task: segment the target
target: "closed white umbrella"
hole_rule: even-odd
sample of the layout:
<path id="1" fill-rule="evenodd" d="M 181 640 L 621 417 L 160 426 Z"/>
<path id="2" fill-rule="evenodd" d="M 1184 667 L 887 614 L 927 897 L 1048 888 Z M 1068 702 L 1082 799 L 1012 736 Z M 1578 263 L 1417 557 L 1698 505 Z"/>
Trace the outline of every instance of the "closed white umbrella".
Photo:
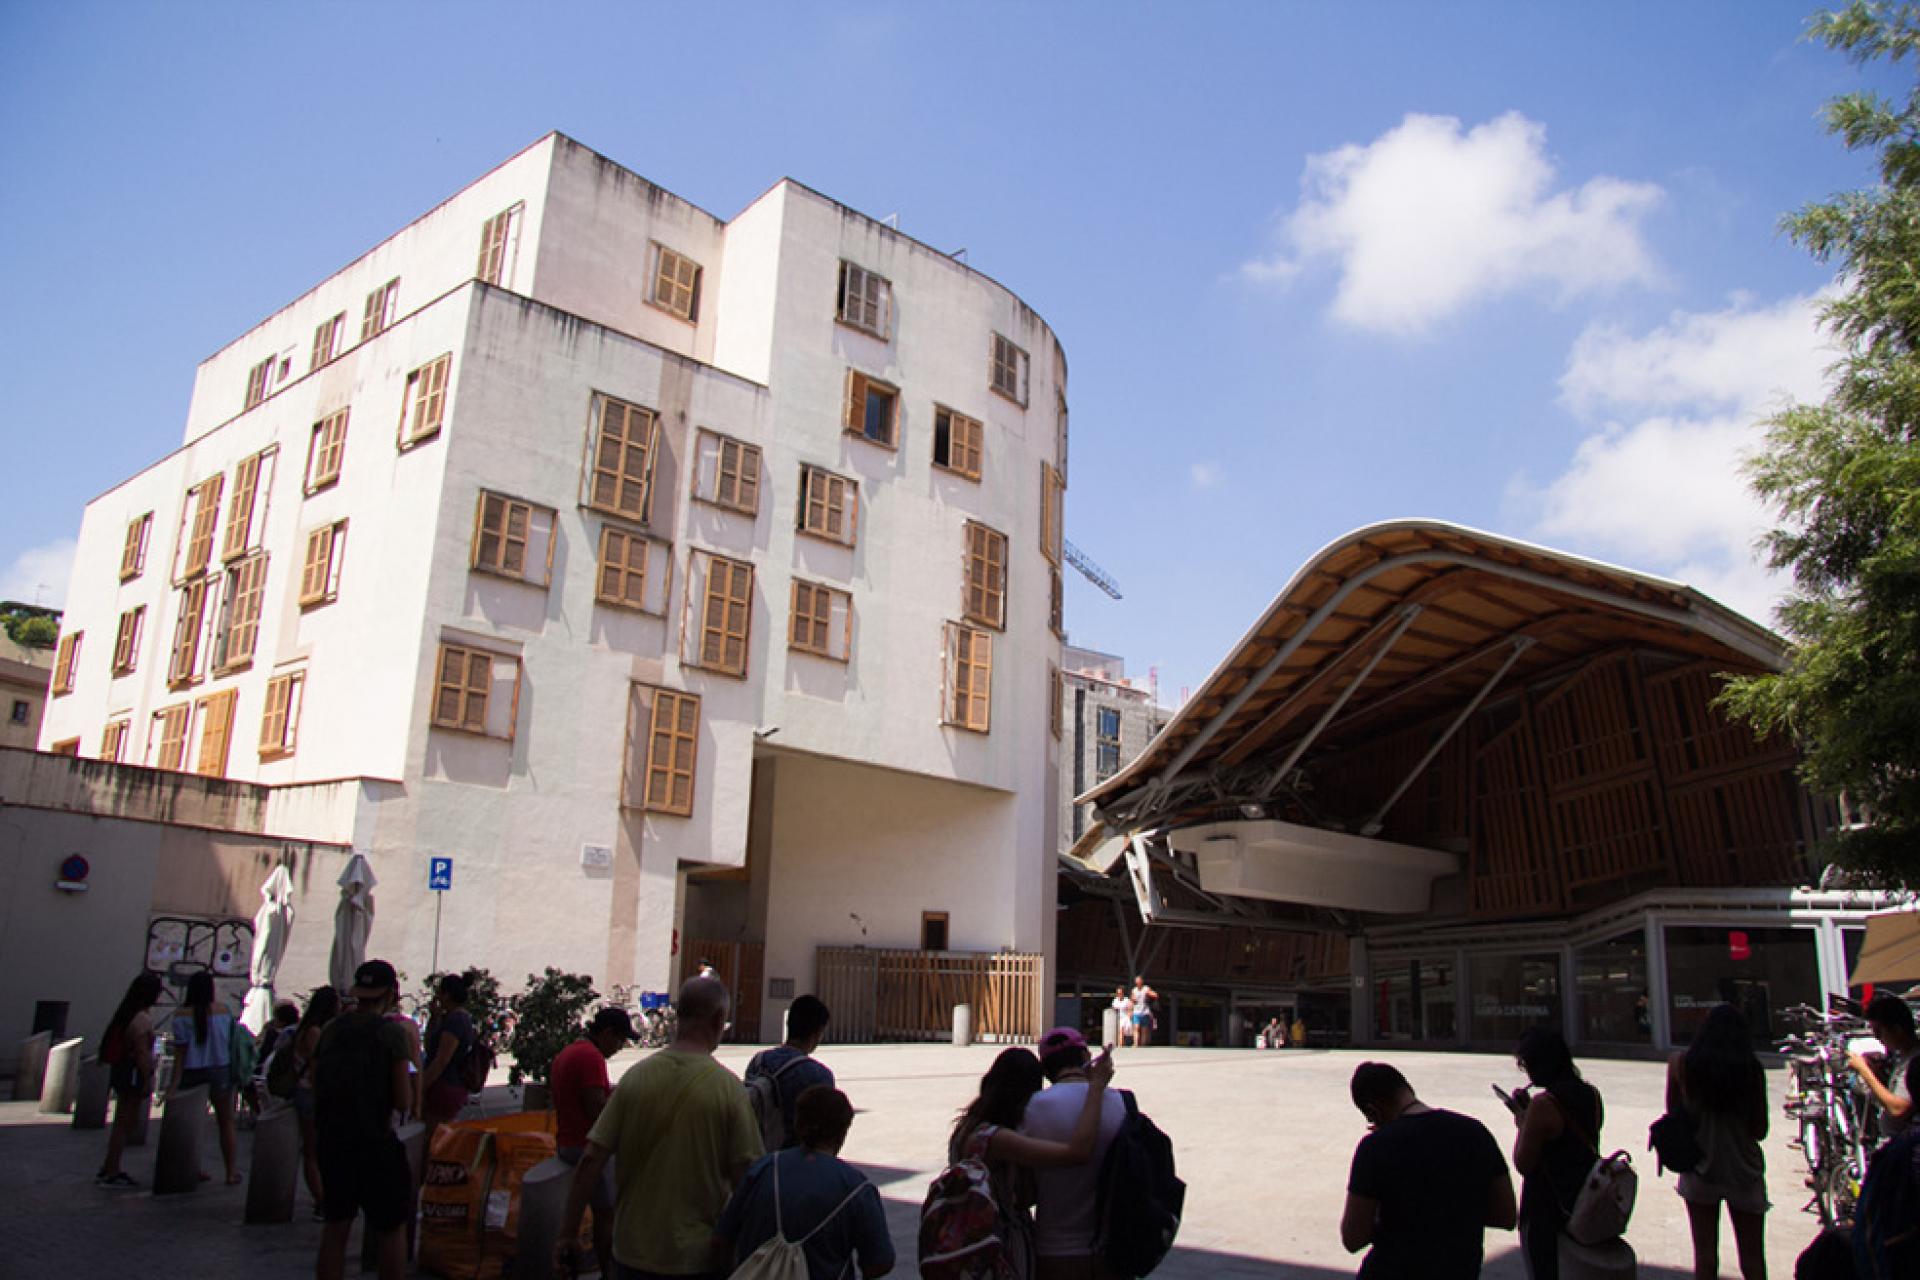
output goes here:
<path id="1" fill-rule="evenodd" d="M 293 919 L 293 883 L 285 866 L 276 868 L 261 888 L 262 904 L 253 923 L 253 948 L 249 975 L 251 984 L 243 1009 L 242 1024 L 257 1036 L 270 1018 L 277 972 L 284 956 Z"/>
<path id="2" fill-rule="evenodd" d="M 371 891 L 378 881 L 364 856 L 356 853 L 350 859 L 337 882 L 341 889 L 341 898 L 336 909 L 334 935 L 329 964 L 329 981 L 337 990 L 345 991 L 352 986 L 355 972 L 364 961 L 374 914 L 374 899 Z"/>

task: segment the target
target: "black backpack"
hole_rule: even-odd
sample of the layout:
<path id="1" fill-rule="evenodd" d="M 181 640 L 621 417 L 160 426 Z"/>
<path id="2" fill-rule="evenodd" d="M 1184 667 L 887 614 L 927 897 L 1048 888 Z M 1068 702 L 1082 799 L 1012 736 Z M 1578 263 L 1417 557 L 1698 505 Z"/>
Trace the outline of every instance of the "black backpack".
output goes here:
<path id="1" fill-rule="evenodd" d="M 335 1132 L 350 1140 L 374 1138 L 389 1131 L 393 1109 L 391 1068 L 394 1060 L 390 1049 L 382 1042 L 383 1018 L 371 1013 L 346 1013 L 332 1020 L 323 1033 L 314 1058 L 315 1117 L 321 1133 Z"/>
<path id="2" fill-rule="evenodd" d="M 1186 1186 L 1176 1175 L 1172 1142 L 1139 1109 L 1131 1091 L 1120 1090 L 1127 1114 L 1108 1150 L 1100 1172 L 1097 1217 L 1101 1255 L 1113 1272 L 1125 1280 L 1136 1280 L 1151 1273 L 1169 1253 L 1181 1222 Z"/>

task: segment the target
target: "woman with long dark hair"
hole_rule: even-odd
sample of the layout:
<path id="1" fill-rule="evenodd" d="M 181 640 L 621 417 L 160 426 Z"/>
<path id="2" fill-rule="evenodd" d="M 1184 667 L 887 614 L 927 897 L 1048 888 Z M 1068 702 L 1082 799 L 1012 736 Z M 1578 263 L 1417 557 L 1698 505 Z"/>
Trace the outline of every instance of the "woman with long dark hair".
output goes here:
<path id="1" fill-rule="evenodd" d="M 237 1143 L 234 1118 L 235 1084 L 231 1074 L 231 1045 L 235 1022 L 231 1011 L 216 999 L 213 975 L 204 969 L 189 977 L 182 1004 L 173 1018 L 171 1030 L 180 1069 L 176 1071 L 168 1093 L 169 1100 L 180 1090 L 205 1085 L 216 1117 L 227 1185 L 237 1185 L 242 1181 L 237 1166 Z"/>
<path id="2" fill-rule="evenodd" d="M 429 1022 L 422 1041 L 423 1066 L 419 1078 L 419 1111 L 428 1128 L 428 1144 L 436 1127 L 457 1119 L 470 1097 L 460 1075 L 478 1034 L 467 1006 L 473 974 L 444 974 L 437 985 Z"/>
<path id="3" fill-rule="evenodd" d="M 98 1060 L 110 1068 L 110 1087 L 116 1105 L 103 1164 L 96 1177 L 97 1185 L 114 1189 L 133 1189 L 139 1184 L 120 1168 L 124 1149 L 139 1124 L 141 1114 L 150 1107 L 155 1074 L 154 1027 L 150 1011 L 164 990 L 160 976 L 147 970 L 133 979 L 106 1027 L 98 1053 Z"/>
<path id="4" fill-rule="evenodd" d="M 949 1145 L 949 1163 L 978 1157 L 989 1170 L 996 1202 L 1002 1207 L 1008 1229 L 1005 1250 L 1012 1280 L 1023 1280 L 1034 1273 L 1033 1228 L 1029 1208 L 1035 1198 L 1031 1169 L 1083 1165 L 1093 1154 L 1097 1142 L 1103 1095 L 1113 1075 L 1112 1054 L 1105 1051 L 1087 1067 L 1087 1097 L 1069 1141 L 1064 1143 L 1031 1137 L 1018 1132 L 1029 1102 L 1046 1082 L 1039 1059 L 1030 1049 L 1014 1047 L 1000 1053 L 981 1080 L 979 1094 L 958 1116 Z"/>
<path id="5" fill-rule="evenodd" d="M 1695 1276 L 1708 1280 L 1718 1275 L 1719 1207 L 1725 1202 L 1744 1280 L 1765 1280 L 1764 1215 L 1770 1206 L 1765 1191 L 1765 1163 L 1761 1145 L 1769 1127 L 1763 1068 L 1753 1051 L 1746 1020 L 1734 1005 L 1723 1003 L 1713 1007 L 1688 1049 L 1670 1059 L 1665 1103 L 1670 1114 L 1684 1109 L 1693 1121 L 1695 1136 L 1706 1157 L 1696 1169 L 1679 1171 L 1677 1190 L 1687 1207 L 1693 1245 Z"/>
<path id="6" fill-rule="evenodd" d="M 1518 1132 L 1513 1152 L 1513 1166 L 1523 1179 L 1519 1221 L 1523 1252 L 1530 1280 L 1558 1280 L 1558 1240 L 1586 1177 L 1597 1157 L 1604 1114 L 1600 1093 L 1581 1078 L 1565 1040 L 1557 1029 L 1541 1026 L 1524 1033 L 1515 1056 L 1534 1088 L 1532 1095 L 1524 1088 L 1515 1092 Z"/>
<path id="7" fill-rule="evenodd" d="M 291 1102 L 299 1126 L 305 1181 L 313 1200 L 315 1217 L 322 1215 L 323 1187 L 318 1159 L 315 1117 L 313 1065 L 321 1031 L 339 1013 L 339 994 L 332 986 L 322 986 L 313 991 L 287 1051 L 292 1053 L 296 1080 Z"/>

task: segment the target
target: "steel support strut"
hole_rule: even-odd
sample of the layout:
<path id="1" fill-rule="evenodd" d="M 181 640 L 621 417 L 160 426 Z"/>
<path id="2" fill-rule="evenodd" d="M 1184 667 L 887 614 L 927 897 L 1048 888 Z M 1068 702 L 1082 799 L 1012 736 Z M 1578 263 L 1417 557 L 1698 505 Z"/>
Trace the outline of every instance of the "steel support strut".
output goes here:
<path id="1" fill-rule="evenodd" d="M 1405 607 L 1399 621 L 1370 656 L 1360 671 L 1343 689 L 1307 732 L 1269 776 L 1257 793 L 1257 800 L 1265 802 L 1346 704 L 1349 699 L 1371 675 L 1375 668 L 1422 612 L 1422 605 L 1414 604 Z"/>

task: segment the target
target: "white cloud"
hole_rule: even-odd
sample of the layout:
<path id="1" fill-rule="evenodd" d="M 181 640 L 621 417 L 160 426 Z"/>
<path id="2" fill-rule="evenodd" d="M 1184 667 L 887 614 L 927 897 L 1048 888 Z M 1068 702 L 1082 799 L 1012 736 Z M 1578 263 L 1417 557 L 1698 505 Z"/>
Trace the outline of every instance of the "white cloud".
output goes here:
<path id="1" fill-rule="evenodd" d="M 1191 463 L 1188 471 L 1190 486 L 1196 490 L 1205 490 L 1216 486 L 1222 477 L 1221 467 L 1216 463 L 1207 461 Z"/>
<path id="2" fill-rule="evenodd" d="M 1760 421 L 1787 398 L 1819 399 L 1832 351 L 1817 328 L 1818 294 L 1758 307 L 1743 299 L 1718 312 L 1675 314 L 1666 324 L 1639 336 L 1611 327 L 1590 328 L 1574 345 L 1561 384 L 1564 401 L 1578 411 L 1613 410 L 1580 442 L 1566 470 L 1542 487 L 1517 478 L 1509 497 L 1529 510 L 1533 532 L 1539 538 L 1679 579 L 1765 623 L 1788 583 L 1766 569 L 1754 547 L 1773 516 L 1748 488 L 1741 464 L 1764 442 Z"/>
<path id="3" fill-rule="evenodd" d="M 1545 149 L 1545 126 L 1512 112 L 1467 130 L 1456 118 L 1412 114 L 1374 141 L 1308 157 L 1300 205 L 1282 223 L 1282 252 L 1242 266 L 1247 279 L 1284 285 L 1316 262 L 1332 261 L 1341 273 L 1332 314 L 1356 328 L 1410 335 L 1485 298 L 1542 288 L 1561 298 L 1656 278 L 1656 264 L 1640 232 L 1640 220 L 1663 197 L 1660 187 L 1601 175 L 1574 189 L 1554 190 L 1556 171 Z"/>
<path id="4" fill-rule="evenodd" d="M 74 539 L 63 539 L 19 552 L 0 572 L 0 600 L 10 600 L 62 609 L 77 546 Z"/>

